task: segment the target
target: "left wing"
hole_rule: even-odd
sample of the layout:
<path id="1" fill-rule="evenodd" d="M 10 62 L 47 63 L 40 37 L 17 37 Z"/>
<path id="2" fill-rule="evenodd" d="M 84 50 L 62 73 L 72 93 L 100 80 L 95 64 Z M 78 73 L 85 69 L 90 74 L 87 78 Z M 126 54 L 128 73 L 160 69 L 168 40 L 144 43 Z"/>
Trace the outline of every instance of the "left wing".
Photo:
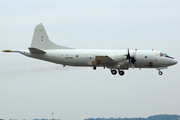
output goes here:
<path id="1" fill-rule="evenodd" d="M 96 56 L 96 60 L 99 60 L 105 62 L 113 62 L 114 61 L 113 58 L 112 58 L 108 56 Z"/>
<path id="2" fill-rule="evenodd" d="M 95 57 L 96 60 L 92 62 L 92 66 L 112 66 L 116 65 L 120 62 L 122 62 L 126 60 L 126 56 L 123 54 L 119 55 L 112 55 L 98 56 Z"/>

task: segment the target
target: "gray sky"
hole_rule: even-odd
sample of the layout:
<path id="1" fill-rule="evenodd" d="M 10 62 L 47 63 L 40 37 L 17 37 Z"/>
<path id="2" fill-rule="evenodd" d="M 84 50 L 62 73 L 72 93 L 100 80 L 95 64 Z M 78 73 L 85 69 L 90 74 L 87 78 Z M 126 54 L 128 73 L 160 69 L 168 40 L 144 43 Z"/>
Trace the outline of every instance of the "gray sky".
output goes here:
<path id="1" fill-rule="evenodd" d="M 163 70 L 164 74 L 160 77 L 155 69 L 142 69 L 140 72 L 138 69 L 125 71 L 125 76 L 122 77 L 118 75 L 113 76 L 108 69 L 99 68 L 95 71 L 90 68 L 63 67 L 60 65 L 29 58 L 17 53 L 4 53 L 0 52 L 0 105 L 0 117 L 6 119 L 14 118 L 21 119 L 46 118 L 50 119 L 53 111 L 55 118 L 66 120 L 82 120 L 86 118 L 108 117 L 146 117 L 157 114 L 176 114 L 180 115 L 180 83 L 179 64 L 173 66 L 166 70 Z M 153 49 L 151 48 L 165 51 L 179 61 L 180 27 L 180 0 L 117 0 L 68 0 L 64 1 L 60 0 L 33 0 L 29 1 L 25 0 L 1 0 L 0 6 L 1 10 L 0 13 L 1 17 L 0 22 L 0 49 L 26 49 L 30 46 L 35 26 L 40 23 L 43 23 L 51 40 L 58 44 L 74 48 L 103 49 Z"/>

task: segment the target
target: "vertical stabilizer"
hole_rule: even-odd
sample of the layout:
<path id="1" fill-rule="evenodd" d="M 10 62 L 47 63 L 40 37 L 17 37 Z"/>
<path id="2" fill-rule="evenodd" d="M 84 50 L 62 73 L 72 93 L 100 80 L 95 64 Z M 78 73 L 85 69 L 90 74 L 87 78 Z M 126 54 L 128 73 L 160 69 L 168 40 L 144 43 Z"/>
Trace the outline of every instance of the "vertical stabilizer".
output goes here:
<path id="1" fill-rule="evenodd" d="M 37 48 L 43 50 L 59 49 L 72 49 L 70 48 L 58 45 L 49 40 L 48 36 L 43 25 L 41 24 L 40 24 L 36 26 L 34 33 L 33 39 L 31 45 L 31 47 Z"/>

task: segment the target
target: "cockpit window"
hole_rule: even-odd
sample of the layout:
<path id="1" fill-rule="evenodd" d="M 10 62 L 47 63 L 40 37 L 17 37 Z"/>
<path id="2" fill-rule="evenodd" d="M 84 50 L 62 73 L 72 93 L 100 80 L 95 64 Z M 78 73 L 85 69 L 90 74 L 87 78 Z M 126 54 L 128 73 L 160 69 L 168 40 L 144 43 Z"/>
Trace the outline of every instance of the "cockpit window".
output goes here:
<path id="1" fill-rule="evenodd" d="M 164 55 L 165 57 L 169 57 L 165 52 Z"/>
<path id="2" fill-rule="evenodd" d="M 161 51 L 160 53 L 160 57 L 163 57 L 164 55 Z"/>
<path id="3" fill-rule="evenodd" d="M 163 53 L 163 55 L 164 57 L 167 57 L 172 59 L 174 59 L 173 57 L 168 56 L 166 53 Z M 161 53 L 160 53 L 161 54 Z M 160 56 L 161 56 L 161 55 Z"/>

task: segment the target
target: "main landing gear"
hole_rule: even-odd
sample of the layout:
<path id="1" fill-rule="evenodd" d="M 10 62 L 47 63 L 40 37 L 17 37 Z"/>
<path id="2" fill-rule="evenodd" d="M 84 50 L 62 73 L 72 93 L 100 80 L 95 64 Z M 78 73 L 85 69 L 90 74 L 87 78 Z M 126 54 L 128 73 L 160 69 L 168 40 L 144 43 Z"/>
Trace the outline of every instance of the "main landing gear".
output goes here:
<path id="1" fill-rule="evenodd" d="M 123 76 L 125 72 L 123 71 L 119 71 L 119 75 Z"/>
<path id="2" fill-rule="evenodd" d="M 124 75 L 124 71 L 118 70 L 119 75 L 123 76 Z M 111 72 L 114 76 L 115 75 L 117 74 L 117 70 L 111 70 Z"/>
<path id="3" fill-rule="evenodd" d="M 96 66 L 93 66 L 93 69 L 96 70 Z"/>
<path id="4" fill-rule="evenodd" d="M 117 73 L 117 71 L 115 70 L 111 70 L 111 73 L 114 75 L 118 74 Z"/>

